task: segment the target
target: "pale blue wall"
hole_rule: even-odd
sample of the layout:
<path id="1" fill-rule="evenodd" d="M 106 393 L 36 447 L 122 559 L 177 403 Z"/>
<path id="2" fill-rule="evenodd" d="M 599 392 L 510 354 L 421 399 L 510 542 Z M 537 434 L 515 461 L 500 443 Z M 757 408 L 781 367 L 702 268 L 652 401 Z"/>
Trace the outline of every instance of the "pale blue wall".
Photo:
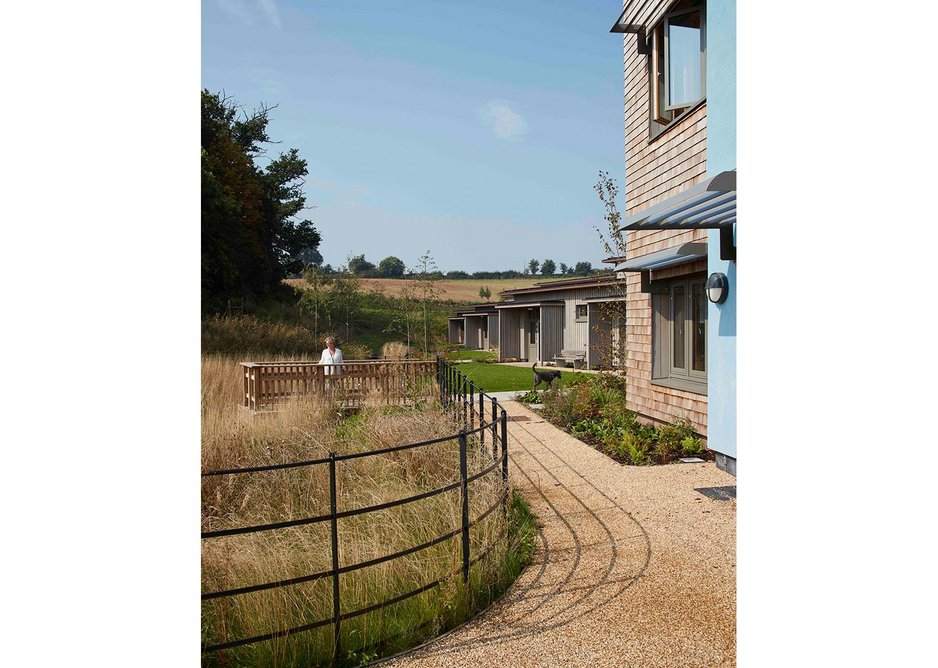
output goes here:
<path id="1" fill-rule="evenodd" d="M 708 274 L 718 272 L 726 274 L 729 282 L 728 299 L 718 306 L 708 302 L 708 448 L 736 459 L 736 310 L 737 284 L 736 263 L 720 260 L 719 230 L 711 230 L 708 234 Z M 707 169 L 709 177 L 736 168 L 736 26 L 735 0 L 707 0 Z"/>

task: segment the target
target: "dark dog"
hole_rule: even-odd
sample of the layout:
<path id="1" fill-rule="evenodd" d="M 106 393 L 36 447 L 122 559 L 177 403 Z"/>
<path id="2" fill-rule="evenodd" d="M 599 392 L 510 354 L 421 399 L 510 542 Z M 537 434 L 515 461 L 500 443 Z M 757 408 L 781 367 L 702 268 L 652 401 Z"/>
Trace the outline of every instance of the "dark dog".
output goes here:
<path id="1" fill-rule="evenodd" d="M 558 371 L 537 371 L 536 363 L 531 366 L 534 373 L 534 384 L 531 391 L 535 391 L 537 387 L 541 382 L 545 382 L 550 390 L 551 389 L 551 385 L 554 380 L 561 377 L 561 373 Z"/>

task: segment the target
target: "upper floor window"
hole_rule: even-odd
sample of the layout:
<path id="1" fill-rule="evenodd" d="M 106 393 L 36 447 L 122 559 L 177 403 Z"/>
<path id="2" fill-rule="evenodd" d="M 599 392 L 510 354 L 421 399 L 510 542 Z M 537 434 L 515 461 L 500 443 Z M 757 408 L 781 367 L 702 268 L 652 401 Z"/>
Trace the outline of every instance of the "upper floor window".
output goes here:
<path id="1" fill-rule="evenodd" d="M 587 304 L 576 304 L 575 307 L 575 321 L 583 321 L 587 320 L 588 316 L 588 308 Z"/>
<path id="2" fill-rule="evenodd" d="M 705 98 L 706 48 L 706 31 L 704 3 L 685 1 L 678 3 L 651 32 L 652 136 L 657 134 L 690 108 Z"/>

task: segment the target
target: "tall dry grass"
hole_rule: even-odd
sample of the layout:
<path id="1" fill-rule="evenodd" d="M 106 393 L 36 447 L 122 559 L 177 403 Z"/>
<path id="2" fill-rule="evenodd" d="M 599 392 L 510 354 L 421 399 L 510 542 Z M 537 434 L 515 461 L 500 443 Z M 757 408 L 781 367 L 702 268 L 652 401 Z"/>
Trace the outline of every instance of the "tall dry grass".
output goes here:
<path id="1" fill-rule="evenodd" d="M 277 413 L 250 418 L 240 413 L 241 377 L 235 359 L 204 356 L 202 363 L 202 471 L 314 459 L 329 455 L 368 451 L 453 434 L 451 418 L 436 405 L 393 409 L 371 408 L 345 419 L 328 403 L 310 397 L 286 403 Z M 400 595 L 440 578 L 444 584 L 406 601 L 342 622 L 342 659 L 353 665 L 365 659 L 403 649 L 461 621 L 517 573 L 505 565 L 512 557 L 501 534 L 505 527 L 503 514 L 497 510 L 471 529 L 471 554 L 476 557 L 487 545 L 499 544 L 490 557 L 475 564 L 468 590 L 457 575 L 462 561 L 459 536 L 394 561 L 343 574 L 340 578 L 342 612 L 348 612 Z M 202 478 L 202 531 L 208 531 L 318 516 L 329 513 L 328 465 Z M 331 538 L 329 522 L 299 527 L 202 540 L 202 590 L 210 592 L 287 579 L 331 569 Z M 337 500 L 339 512 L 375 505 L 441 487 L 459 480 L 459 443 L 449 441 L 421 448 L 340 462 L 337 467 Z M 308 624 L 332 616 L 332 579 L 317 581 L 202 602 L 202 643 L 212 644 Z M 458 490 L 381 511 L 338 520 L 340 567 L 374 559 L 423 543 L 461 526 L 461 496 Z M 333 653 L 331 625 L 315 630 L 206 655 L 206 664 L 287 666 L 326 664 Z M 470 483 L 470 518 L 476 518 L 498 501 L 502 483 L 496 473 Z M 469 449 L 469 474 L 492 462 L 474 442 Z"/>

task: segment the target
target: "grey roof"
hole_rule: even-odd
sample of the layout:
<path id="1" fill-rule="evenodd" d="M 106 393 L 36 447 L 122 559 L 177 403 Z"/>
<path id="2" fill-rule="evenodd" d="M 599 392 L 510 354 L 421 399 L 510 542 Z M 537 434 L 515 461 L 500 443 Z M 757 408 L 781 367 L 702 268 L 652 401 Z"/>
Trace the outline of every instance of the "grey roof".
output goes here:
<path id="1" fill-rule="evenodd" d="M 635 272 L 649 270 L 657 270 L 676 265 L 692 262 L 707 257 L 707 244 L 691 242 L 661 251 L 644 255 L 630 260 L 616 267 L 615 271 Z"/>
<path id="2" fill-rule="evenodd" d="M 723 172 L 682 192 L 625 219 L 619 230 L 656 230 L 667 229 L 680 230 L 724 227 L 736 223 L 736 170 Z"/>

